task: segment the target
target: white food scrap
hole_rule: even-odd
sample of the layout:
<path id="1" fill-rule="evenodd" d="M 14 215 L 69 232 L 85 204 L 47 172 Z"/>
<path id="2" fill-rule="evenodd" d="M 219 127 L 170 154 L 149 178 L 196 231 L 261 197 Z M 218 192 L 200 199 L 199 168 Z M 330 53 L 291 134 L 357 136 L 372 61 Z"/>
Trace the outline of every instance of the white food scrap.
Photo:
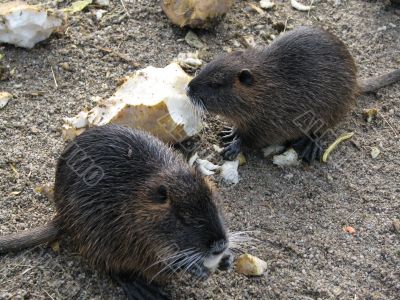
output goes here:
<path id="1" fill-rule="evenodd" d="M 158 137 L 165 142 L 172 143 L 178 143 L 193 135 L 197 134 L 202 128 L 201 118 L 186 95 L 185 88 L 191 79 L 175 62 L 163 68 L 157 68 L 150 66 L 144 69 L 136 71 L 133 75 L 127 78 L 117 89 L 114 95 L 108 99 L 99 102 L 96 107 L 90 110 L 85 118 L 86 113 L 82 112 L 74 118 L 67 118 L 66 122 L 63 126 L 63 134 L 64 138 L 69 139 L 73 138 L 74 130 L 81 130 L 83 125 L 86 127 L 98 126 L 108 124 L 118 124 L 133 128 L 145 130 Z"/>
<path id="2" fill-rule="evenodd" d="M 63 20 L 61 16 L 48 11 L 44 8 L 39 6 L 29 5 L 21 1 L 7 2 L 9 3 L 0 4 L 0 42 L 8 43 L 20 47 L 29 48 L 33 48 L 35 44 L 48 38 L 54 30 L 61 26 Z"/>

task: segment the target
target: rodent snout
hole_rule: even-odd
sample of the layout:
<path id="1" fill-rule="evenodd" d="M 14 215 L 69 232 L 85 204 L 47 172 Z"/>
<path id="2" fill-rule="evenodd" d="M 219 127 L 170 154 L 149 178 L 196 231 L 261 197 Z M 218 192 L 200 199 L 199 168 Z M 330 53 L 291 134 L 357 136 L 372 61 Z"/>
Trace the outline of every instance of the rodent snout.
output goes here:
<path id="1" fill-rule="evenodd" d="M 225 240 L 227 239 L 220 239 L 220 240 L 213 242 L 210 247 L 210 253 L 213 255 L 219 255 L 225 251 L 226 251 L 228 247 L 228 242 Z"/>
<path id="2" fill-rule="evenodd" d="M 190 84 L 186 85 L 185 89 L 184 87 L 186 94 L 187 95 L 189 95 L 190 91 L 190 85 L 188 85 Z"/>

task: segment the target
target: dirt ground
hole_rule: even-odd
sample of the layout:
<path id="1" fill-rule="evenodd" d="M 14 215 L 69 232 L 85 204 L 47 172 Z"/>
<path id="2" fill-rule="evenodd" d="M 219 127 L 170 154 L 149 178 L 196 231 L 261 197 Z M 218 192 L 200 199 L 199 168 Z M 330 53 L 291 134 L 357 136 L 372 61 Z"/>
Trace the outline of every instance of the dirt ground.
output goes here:
<path id="1" fill-rule="evenodd" d="M 352 113 L 334 132 L 338 135 L 344 132 L 355 132 L 352 142 L 343 143 L 327 164 L 318 163 L 311 167 L 280 168 L 258 155 L 248 155 L 247 164 L 240 168 L 240 182 L 235 187 L 220 186 L 230 231 L 253 231 L 257 241 L 243 249 L 266 260 L 270 266 L 263 277 L 248 278 L 231 270 L 226 273 L 218 272 L 204 282 L 194 282 L 189 279 L 174 280 L 167 288 L 176 299 L 400 299 L 400 234 L 395 232 L 392 222 L 400 217 L 400 165 L 399 161 L 400 135 L 400 83 L 380 90 L 377 94 L 360 97 Z M 1 63 L 10 70 L 9 79 L 0 82 L 0 90 L 11 92 L 15 96 L 0 113 L 0 234 L 5 234 L 30 228 L 46 223 L 55 213 L 51 202 L 34 191 L 35 187 L 53 181 L 56 160 L 64 145 L 60 132 L 63 117 L 74 115 L 85 107 L 92 108 L 96 97 L 109 97 L 115 89 L 119 78 L 136 70 L 133 66 L 114 55 L 100 50 L 95 47 L 107 47 L 124 54 L 143 67 L 148 65 L 165 66 L 179 53 L 195 51 L 183 40 L 187 31 L 172 26 L 161 10 L 157 0 L 125 0 L 128 16 L 120 1 L 113 0 L 100 22 L 95 19 L 96 8 L 92 7 L 70 19 L 69 28 L 65 34 L 52 36 L 49 40 L 29 50 L 2 45 L 0 52 L 6 54 Z M 292 10 L 289 1 L 275 0 L 277 7 L 263 16 L 248 7 L 257 1 L 237 1 L 225 19 L 212 31 L 196 31 L 208 48 L 202 55 L 206 61 L 221 52 L 242 47 L 241 37 L 252 35 L 258 45 L 268 44 L 271 34 L 277 35 L 286 21 L 289 28 L 307 24 L 319 24 L 335 33 L 347 44 L 357 63 L 361 78 L 400 68 L 400 11 L 380 1 L 350 0 L 314 0 L 315 9 L 309 13 Z M 44 246 L 0 257 L 0 299 L 124 299 L 123 291 L 107 277 L 91 270 L 81 258 L 61 245 L 60 255 Z M 215 124 L 203 134 L 203 151 L 208 151 L 215 140 Z M 362 119 L 363 108 L 379 108 L 378 118 L 370 124 Z M 375 159 L 370 158 L 371 147 L 379 147 L 381 154 Z M 357 232 L 353 235 L 343 232 L 343 226 L 353 226 Z M 59 8 L 67 5 L 69 1 L 59 1 Z M 60 67 L 66 62 L 71 70 Z M 58 86 L 56 88 L 51 69 L 54 73 Z"/>

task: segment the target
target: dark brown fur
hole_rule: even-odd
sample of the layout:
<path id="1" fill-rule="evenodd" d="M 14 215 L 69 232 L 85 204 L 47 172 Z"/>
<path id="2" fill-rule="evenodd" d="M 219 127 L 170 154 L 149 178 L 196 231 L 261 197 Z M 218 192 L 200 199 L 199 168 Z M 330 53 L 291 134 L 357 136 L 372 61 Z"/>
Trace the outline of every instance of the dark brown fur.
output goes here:
<path id="1" fill-rule="evenodd" d="M 237 134 L 247 146 L 262 147 L 273 144 L 280 144 L 302 138 L 309 134 L 323 135 L 325 131 L 340 122 L 350 110 L 358 94 L 376 89 L 400 80 L 400 70 L 377 78 L 357 83 L 356 68 L 354 61 L 346 47 L 337 37 L 322 29 L 314 27 L 300 27 L 282 35 L 266 48 L 255 48 L 223 55 L 208 64 L 188 85 L 188 94 L 194 103 L 211 113 L 222 115 L 235 126 Z M 299 121 L 306 113 L 318 123 L 318 128 L 307 128 L 308 123 L 299 125 Z"/>
<path id="2" fill-rule="evenodd" d="M 55 219 L 48 225 L 21 235 L 0 237 L 0 253 L 21 249 L 66 235 L 70 237 L 80 253 L 84 257 L 96 268 L 113 275 L 131 278 L 139 276 L 149 280 L 160 280 L 172 270 L 176 271 L 187 266 L 181 263 L 186 256 L 182 256 L 180 260 L 167 259 L 188 249 L 205 256 L 192 266 L 197 276 L 204 276 L 208 271 L 203 265 L 203 260 L 214 253 L 223 253 L 228 245 L 228 239 L 221 213 L 217 205 L 215 194 L 208 183 L 198 171 L 189 167 L 185 161 L 159 140 L 143 132 L 117 126 L 104 126 L 88 130 L 78 137 L 65 149 L 58 162 L 56 174 L 54 196 L 57 212 Z M 161 271 L 170 262 L 172 267 Z"/>

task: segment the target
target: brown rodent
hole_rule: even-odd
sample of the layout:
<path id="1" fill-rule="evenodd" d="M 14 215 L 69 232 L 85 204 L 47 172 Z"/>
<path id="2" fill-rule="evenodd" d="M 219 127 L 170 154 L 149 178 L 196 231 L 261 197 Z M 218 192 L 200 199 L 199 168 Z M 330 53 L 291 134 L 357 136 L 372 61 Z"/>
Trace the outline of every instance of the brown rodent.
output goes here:
<path id="1" fill-rule="evenodd" d="M 187 93 L 193 103 L 211 113 L 221 115 L 234 125 L 231 131 L 224 137 L 232 140 L 223 151 L 224 158 L 234 159 L 241 150 L 241 144 L 257 148 L 275 144 L 289 143 L 299 152 L 302 159 L 310 163 L 321 155 L 320 139 L 349 112 L 358 94 L 365 92 L 370 92 L 400 80 L 400 69 L 378 77 L 357 81 L 356 67 L 352 57 L 343 42 L 329 32 L 317 27 L 300 27 L 283 34 L 265 48 L 256 48 L 230 53 L 217 58 L 205 66 L 187 87 Z"/>
<path id="2" fill-rule="evenodd" d="M 231 262 L 228 235 L 215 193 L 210 185 L 198 171 L 192 168 L 178 155 L 156 138 L 143 132 L 114 125 L 109 125 L 87 130 L 67 146 L 58 161 L 56 172 L 54 195 L 57 213 L 53 221 L 39 228 L 17 234 L 0 237 L 0 253 L 15 251 L 59 238 L 64 235 L 70 237 L 82 256 L 86 258 L 92 266 L 111 275 L 123 285 L 129 299 L 166 299 L 166 295 L 151 281 L 162 282 L 165 276 L 183 270 L 202 278 L 218 267 L 227 268 Z"/>

